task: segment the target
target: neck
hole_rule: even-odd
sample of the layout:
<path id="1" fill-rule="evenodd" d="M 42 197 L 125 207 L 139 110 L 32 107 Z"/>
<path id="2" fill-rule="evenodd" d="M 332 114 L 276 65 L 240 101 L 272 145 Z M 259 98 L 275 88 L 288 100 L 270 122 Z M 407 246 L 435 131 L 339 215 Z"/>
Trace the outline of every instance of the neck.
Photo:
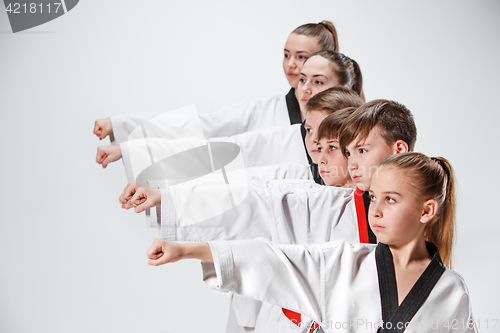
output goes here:
<path id="1" fill-rule="evenodd" d="M 350 179 L 346 182 L 347 183 L 340 187 L 347 188 L 349 188 L 356 189 L 357 187 L 355 182 L 351 179 Z"/>
<path id="2" fill-rule="evenodd" d="M 419 263 L 425 261 L 430 261 L 431 258 L 427 250 L 423 234 L 420 238 L 413 240 L 406 244 L 400 246 L 396 245 L 389 245 L 393 258 L 394 265 L 401 267 L 407 267 L 414 263 Z"/>

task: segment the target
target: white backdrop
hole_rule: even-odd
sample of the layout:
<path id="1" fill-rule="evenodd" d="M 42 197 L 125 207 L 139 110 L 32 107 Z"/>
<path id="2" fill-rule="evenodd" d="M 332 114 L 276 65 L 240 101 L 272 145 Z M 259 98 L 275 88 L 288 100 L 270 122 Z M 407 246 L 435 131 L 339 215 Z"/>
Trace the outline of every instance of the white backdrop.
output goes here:
<path id="1" fill-rule="evenodd" d="M 496 169 L 500 161 L 496 147 L 500 117 L 497 99 L 500 89 L 498 55 L 500 51 L 500 2 L 487 0 L 463 1 L 284 1 L 212 2 L 84 0 L 65 16 L 27 31 L 12 35 L 5 10 L 0 9 L 0 138 L 2 145 L 0 211 L 0 332 L 223 332 L 228 310 L 227 295 L 210 290 L 203 284 L 198 261 L 188 261 L 158 268 L 147 267 L 145 253 L 157 232 L 146 227 L 143 217 L 121 209 L 117 199 L 126 181 L 121 163 L 114 163 L 104 171 L 95 162 L 96 148 L 102 144 L 92 133 L 94 120 L 116 114 L 143 111 L 167 111 L 194 103 L 201 112 L 257 96 L 286 93 L 289 89 L 281 68 L 282 49 L 289 33 L 300 24 L 330 19 L 338 29 L 341 51 L 358 61 L 363 73 L 367 99 L 386 98 L 402 102 L 414 113 L 418 130 L 417 151 L 448 157 L 456 169 L 459 181 L 458 230 L 454 261 L 456 270 L 462 274 L 470 289 L 475 317 L 480 321 L 482 332 L 500 332 L 499 283 L 498 237 L 500 226 L 495 204 L 500 182 Z"/>

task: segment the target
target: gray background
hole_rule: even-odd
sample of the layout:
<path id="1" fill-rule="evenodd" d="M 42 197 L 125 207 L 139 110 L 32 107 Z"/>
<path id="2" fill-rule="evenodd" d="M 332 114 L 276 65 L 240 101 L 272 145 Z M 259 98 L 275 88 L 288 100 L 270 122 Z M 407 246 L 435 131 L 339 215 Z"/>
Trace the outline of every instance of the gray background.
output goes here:
<path id="1" fill-rule="evenodd" d="M 500 331 L 500 323 L 493 329 L 493 319 L 499 319 L 498 240 L 500 229 L 497 212 L 499 180 L 498 115 L 500 32 L 500 1 L 287 1 L 211 2 L 86 0 L 58 19 L 22 33 L 11 34 L 5 10 L 0 9 L 0 138 L 2 145 L 0 171 L 0 332 L 222 332 L 228 312 L 227 295 L 209 290 L 202 282 L 198 261 L 188 261 L 158 268 L 147 267 L 145 253 L 157 232 L 146 227 L 143 217 L 121 209 L 117 199 L 126 182 L 121 162 L 102 170 L 95 162 L 96 148 L 102 143 L 92 135 L 94 119 L 116 114 L 142 111 L 168 111 L 194 102 L 201 113 L 252 97 L 286 93 L 289 89 L 281 68 L 282 50 L 288 34 L 299 24 L 329 19 L 337 25 L 341 51 L 360 62 L 367 99 L 386 98 L 402 102 L 414 113 L 419 133 L 416 151 L 448 157 L 456 169 L 459 181 L 458 230 L 454 264 L 470 288 L 475 318 L 481 320 L 481 331 Z"/>

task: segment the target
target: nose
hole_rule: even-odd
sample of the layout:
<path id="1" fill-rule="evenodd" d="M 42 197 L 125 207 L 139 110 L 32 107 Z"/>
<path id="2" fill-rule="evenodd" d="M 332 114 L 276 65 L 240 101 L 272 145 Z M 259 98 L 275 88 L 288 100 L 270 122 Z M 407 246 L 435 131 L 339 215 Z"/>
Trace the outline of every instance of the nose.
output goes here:
<path id="1" fill-rule="evenodd" d="M 325 155 L 323 151 L 319 151 L 318 156 L 319 154 L 318 159 L 320 164 L 323 165 L 327 165 L 328 163 L 327 158 L 326 160 Z"/>
<path id="2" fill-rule="evenodd" d="M 369 211 L 369 217 L 377 218 L 381 218 L 382 216 L 382 211 L 380 205 L 377 200 L 376 201 L 372 201 L 370 202 Z"/>
<path id="3" fill-rule="evenodd" d="M 348 157 L 348 170 L 350 171 L 357 170 L 358 168 L 357 160 L 355 158 L 352 154 Z"/>
<path id="4" fill-rule="evenodd" d="M 297 68 L 297 61 L 296 57 L 292 56 L 291 55 L 288 65 L 291 69 L 293 69 Z"/>

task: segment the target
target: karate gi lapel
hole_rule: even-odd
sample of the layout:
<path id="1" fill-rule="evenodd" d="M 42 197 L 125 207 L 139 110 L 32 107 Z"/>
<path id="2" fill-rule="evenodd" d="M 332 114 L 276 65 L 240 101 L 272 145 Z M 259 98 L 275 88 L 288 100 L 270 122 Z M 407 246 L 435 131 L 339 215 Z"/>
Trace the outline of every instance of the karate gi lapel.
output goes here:
<path id="1" fill-rule="evenodd" d="M 287 95 L 285 97 L 286 102 L 288 111 L 288 113 L 291 125 L 296 124 L 298 124 L 302 122 L 301 116 L 300 107 L 295 95 L 295 89 L 291 88 Z"/>
<path id="2" fill-rule="evenodd" d="M 426 242 L 427 249 L 432 258 L 430 263 L 400 305 L 398 305 L 397 285 L 396 284 L 394 267 L 391 253 L 389 248 L 386 244 L 379 243 L 375 253 L 381 300 L 383 327 L 379 328 L 378 332 L 404 332 L 407 323 L 411 321 L 414 316 L 421 307 L 440 278 L 446 269 L 441 260 L 438 250 L 434 244 Z"/>
<path id="3" fill-rule="evenodd" d="M 360 243 L 365 243 L 376 244 L 377 240 L 369 225 L 368 220 L 368 213 L 370 202 L 370 197 L 368 192 L 357 189 L 354 193 L 354 197 L 358 224 Z"/>

